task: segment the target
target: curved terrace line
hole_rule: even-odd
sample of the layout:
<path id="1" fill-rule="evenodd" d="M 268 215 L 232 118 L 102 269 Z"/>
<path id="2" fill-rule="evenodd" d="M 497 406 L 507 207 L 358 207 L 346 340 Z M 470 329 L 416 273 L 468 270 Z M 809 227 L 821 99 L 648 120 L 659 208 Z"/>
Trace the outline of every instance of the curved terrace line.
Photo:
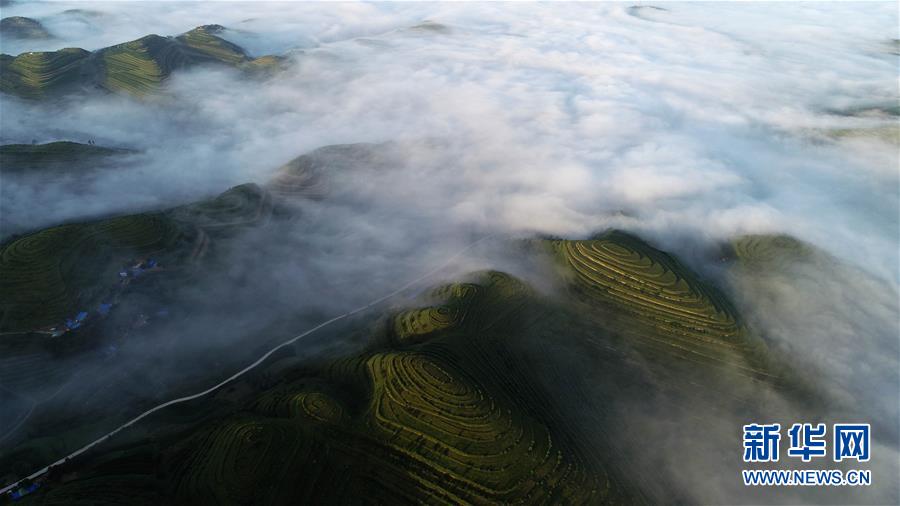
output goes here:
<path id="1" fill-rule="evenodd" d="M 94 447 L 106 441 L 116 434 L 154 413 L 172 405 L 183 403 L 202 397 L 231 382 L 257 367 L 277 351 L 293 344 L 302 338 L 337 321 L 344 319 L 370 308 L 400 293 L 414 285 L 432 276 L 447 267 L 463 254 L 491 236 L 485 236 L 471 243 L 451 256 L 439 266 L 410 281 L 389 293 L 353 310 L 332 318 L 275 346 L 249 365 L 213 386 L 197 393 L 168 401 L 147 410 L 92 442 L 23 478 L 0 489 L 0 495 L 13 489 L 26 479 L 32 480 L 46 474 L 51 467 L 61 464 L 84 453 Z"/>

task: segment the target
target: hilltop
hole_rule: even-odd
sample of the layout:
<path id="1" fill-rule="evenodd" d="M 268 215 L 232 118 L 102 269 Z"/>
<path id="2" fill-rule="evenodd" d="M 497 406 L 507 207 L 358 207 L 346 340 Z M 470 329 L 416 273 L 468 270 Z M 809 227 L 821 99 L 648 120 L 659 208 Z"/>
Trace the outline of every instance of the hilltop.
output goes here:
<path id="1" fill-rule="evenodd" d="M 45 39 L 53 37 L 40 22 L 31 18 L 16 16 L 3 18 L 0 22 L 0 36 L 22 39 Z"/>
<path id="2" fill-rule="evenodd" d="M 755 389 L 762 385 L 814 405 L 816 391 L 789 369 L 742 316 L 725 290 L 683 264 L 676 256 L 624 231 L 610 230 L 588 239 L 528 239 L 508 242 L 507 247 L 552 271 L 561 292 L 555 297 L 543 296 L 525 281 L 500 271 L 479 271 L 425 290 L 410 302 L 375 309 L 322 339 L 340 339 L 345 332 L 366 343 L 361 349 L 309 354 L 292 345 L 220 392 L 159 412 L 136 429 L 47 474 L 34 498 L 37 504 L 134 502 L 141 503 L 194 503 L 212 495 L 221 503 L 350 502 L 361 496 L 392 503 L 415 503 L 434 497 L 451 503 L 648 503 L 659 485 L 638 480 L 627 455 L 609 434 L 632 434 L 627 420 L 617 416 L 615 406 L 633 398 L 654 397 L 701 412 L 717 409 L 724 394 L 750 412 L 767 406 Z M 251 232 L 289 220 L 302 227 L 288 204 L 295 199 L 329 199 L 333 174 L 322 165 L 351 167 L 383 157 L 383 144 L 323 147 L 277 169 L 269 185 L 240 185 L 216 197 L 175 208 L 52 227 L 12 239 L 0 247 L 0 289 L 11 296 L 2 303 L 4 382 L 25 398 L 40 382 L 68 373 L 57 366 L 61 357 L 108 345 L 110 321 L 133 321 L 126 301 L 140 296 L 144 307 L 166 307 L 172 286 L 197 283 L 222 249 L 260 236 Z M 103 433 L 93 420 L 43 413 L 42 423 L 0 457 L 0 468 L 19 470 L 3 477 L 5 482 L 54 460 Z M 791 238 L 745 237 L 723 246 L 723 261 L 736 276 L 752 276 L 762 263 L 803 260 L 813 248 Z M 75 392 L 68 397 L 107 413 L 110 421 L 136 414 L 127 403 L 96 404 L 104 398 Z M 8 403 L 21 419 L 29 404 L 13 397 Z M 149 386 L 125 383 L 117 386 L 134 394 Z M 257 336 L 263 342 L 277 342 L 277 336 Z M 125 332 L 137 337 L 139 326 Z"/>
<path id="3" fill-rule="evenodd" d="M 164 81 L 176 70 L 207 64 L 228 66 L 253 73 L 278 67 L 279 59 L 271 56 L 252 58 L 241 48 L 218 36 L 225 28 L 219 25 L 204 25 L 175 37 L 164 37 L 153 34 L 131 41 L 90 52 L 79 48 L 67 48 L 50 52 L 26 52 L 14 57 L 10 55 L 0 55 L 0 91 L 27 99 L 39 99 L 79 91 L 98 89 L 140 97 L 159 92 Z"/>
<path id="4" fill-rule="evenodd" d="M 43 144 L 10 144 L 0 146 L 0 172 L 17 172 L 33 170 L 57 170 L 61 169 L 76 170 L 84 170 L 113 163 L 116 158 L 135 153 L 135 151 L 126 149 L 104 147 L 93 144 L 78 143 L 69 141 L 57 141 Z"/>

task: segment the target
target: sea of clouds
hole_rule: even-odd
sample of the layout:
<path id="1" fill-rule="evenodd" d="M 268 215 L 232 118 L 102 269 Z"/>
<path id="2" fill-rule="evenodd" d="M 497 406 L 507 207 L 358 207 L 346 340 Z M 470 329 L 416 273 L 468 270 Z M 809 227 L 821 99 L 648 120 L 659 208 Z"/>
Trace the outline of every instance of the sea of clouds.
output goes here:
<path id="1" fill-rule="evenodd" d="M 207 68 L 176 73 L 167 83 L 166 99 L 146 101 L 96 94 L 43 105 L 0 95 L 1 143 L 70 140 L 141 150 L 130 166 L 80 182 L 5 175 L 0 183 L 0 238 L 56 223 L 142 209 L 159 209 L 195 200 L 246 182 L 265 183 L 277 167 L 300 154 L 331 144 L 393 141 L 404 147 L 402 164 L 341 179 L 349 199 L 302 209 L 320 222 L 312 236 L 329 238 L 331 247 L 310 247 L 300 263 L 291 242 L 272 247 L 273 267 L 253 274 L 273 301 L 299 301 L 317 271 L 345 281 L 325 306 L 343 309 L 389 287 L 407 272 L 426 268 L 463 245 L 470 234 L 586 236 L 613 226 L 635 231 L 705 272 L 717 271 L 703 262 L 706 246 L 746 233 L 787 233 L 816 245 L 846 265 L 827 280 L 815 275 L 773 280 L 763 287 L 736 283 L 738 306 L 786 352 L 796 354 L 844 403 L 885 426 L 884 454 L 896 458 L 898 426 L 898 282 L 900 278 L 900 174 L 896 144 L 870 133 L 897 128 L 898 117 L 885 111 L 898 105 L 898 7 L 896 3 L 752 3 L 564 4 L 334 3 L 15 2 L 3 7 L 3 16 L 23 15 L 40 20 L 55 37 L 45 41 L 1 40 L 4 54 L 76 46 L 93 50 L 150 34 L 175 35 L 204 24 L 222 24 L 227 38 L 255 55 L 276 54 L 288 57 L 286 69 L 269 79 L 250 79 L 231 69 Z M 738 492 L 728 476 L 697 491 L 713 460 L 679 469 L 677 455 L 670 453 L 673 477 L 699 502 L 726 502 Z M 898 496 L 897 484 L 866 498 L 878 502 Z M 721 424 L 710 430 L 727 445 L 733 425 Z M 490 260 L 472 260 L 468 267 L 491 266 Z M 360 291 L 363 275 L 378 279 Z M 895 473 L 896 461 L 882 468 Z"/>

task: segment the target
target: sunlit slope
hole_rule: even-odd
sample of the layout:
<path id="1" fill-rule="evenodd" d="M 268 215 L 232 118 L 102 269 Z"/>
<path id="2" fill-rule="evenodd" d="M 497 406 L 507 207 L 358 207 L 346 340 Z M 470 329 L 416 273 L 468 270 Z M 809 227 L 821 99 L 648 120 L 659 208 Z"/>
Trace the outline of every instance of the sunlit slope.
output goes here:
<path id="1" fill-rule="evenodd" d="M 80 48 L 66 48 L 52 52 L 28 52 L 15 57 L 8 55 L 0 55 L 0 91 L 22 97 L 34 99 L 80 87 L 86 79 L 84 65 L 91 53 Z"/>
<path id="2" fill-rule="evenodd" d="M 136 40 L 101 49 L 92 53 L 81 49 L 69 48 L 54 52 L 24 53 L 16 57 L 3 55 L 1 72 L 4 76 L 0 83 L 0 91 L 28 98 L 40 98 L 72 89 L 88 89 L 99 87 L 113 92 L 142 96 L 158 92 L 164 80 L 179 69 L 204 64 L 219 64 L 253 71 L 278 66 L 278 58 L 266 57 L 256 60 L 251 58 L 239 47 L 217 36 L 224 28 L 217 25 L 205 25 L 176 37 L 149 35 Z"/>
<path id="3" fill-rule="evenodd" d="M 143 95 L 157 91 L 163 80 L 176 70 L 200 63 L 219 63 L 234 65 L 250 60 L 242 49 L 214 35 L 222 28 L 212 25 L 197 28 L 175 38 L 168 38 L 155 35 L 149 35 L 137 40 L 100 50 L 98 54 L 103 64 L 101 86 L 112 91 L 128 93 L 134 95 Z"/>
<path id="4" fill-rule="evenodd" d="M 673 257 L 653 247 L 636 237 L 622 232 L 612 231 L 590 240 L 558 240 L 551 244 L 571 277 L 570 290 L 579 300 L 604 312 L 612 329 L 637 341 L 639 345 L 664 355 L 726 368 L 759 378 L 771 378 L 773 373 L 768 366 L 763 342 L 751 334 L 741 322 L 734 307 L 720 291 L 701 279 Z"/>
<path id="5" fill-rule="evenodd" d="M 205 25 L 192 30 L 175 38 L 177 41 L 200 57 L 212 59 L 226 64 L 237 65 L 248 61 L 251 59 L 241 47 L 227 41 L 216 35 L 226 29 L 219 25 Z"/>
<path id="6" fill-rule="evenodd" d="M 64 225 L 49 228 L 11 239 L 0 247 L 0 293 L 5 294 L 0 304 L 0 332 L 29 332 L 54 323 L 97 304 L 117 282 L 117 272 L 126 263 L 142 257 L 154 256 L 164 263 L 174 265 L 201 257 L 217 235 L 235 228 L 263 223 L 270 217 L 272 209 L 270 196 L 256 185 L 250 184 L 236 187 L 212 199 L 158 213 L 145 213 L 90 222 Z"/>
<path id="7" fill-rule="evenodd" d="M 268 391 L 253 403 L 252 412 L 214 425 L 187 441 L 174 457 L 177 494 L 182 503 L 196 502 L 210 496 L 227 505 L 256 499 L 267 503 L 300 502 L 354 503 L 364 497 L 377 503 L 493 504 L 523 502 L 537 504 L 568 503 L 589 504 L 620 500 L 624 492 L 600 467 L 589 463 L 573 448 L 571 435 L 550 430 L 542 413 L 553 410 L 506 354 L 503 344 L 529 292 L 522 283 L 502 273 L 480 275 L 476 282 L 446 286 L 435 291 L 431 298 L 442 299 L 440 306 L 400 313 L 391 317 L 388 332 L 392 346 L 335 362 L 317 378 L 302 378 Z M 410 319 L 432 321 L 426 314 L 441 313 L 445 307 L 454 307 L 453 315 L 434 327 L 415 326 L 419 344 L 409 346 L 407 330 Z M 363 399 L 349 392 L 365 392 Z"/>
<path id="8" fill-rule="evenodd" d="M 132 151 L 66 141 L 61 141 L 42 144 L 12 144 L 0 146 L 0 172 L 15 172 L 27 170 L 60 169 L 87 169 L 112 162 L 115 157 L 132 153 Z"/>
<path id="9" fill-rule="evenodd" d="M 103 454 L 72 483 L 54 485 L 52 492 L 34 498 L 39 501 L 66 498 L 70 490 L 78 498 L 86 485 L 120 487 L 129 479 L 152 478 L 155 482 L 145 495 L 161 494 L 163 502 L 190 504 L 213 502 L 220 504 L 354 504 L 366 501 L 383 504 L 633 504 L 641 502 L 617 477 L 615 458 L 599 459 L 582 451 L 576 434 L 562 420 L 554 399 L 535 384 L 528 370 L 509 349 L 533 299 L 531 290 L 523 283 L 501 272 L 476 274 L 470 282 L 439 287 L 427 297 L 436 305 L 390 314 L 369 351 L 282 373 L 281 380 L 249 398 L 243 407 L 155 448 L 149 455 L 145 445 Z M 441 307 L 455 307 L 455 316 L 431 331 L 417 326 L 415 342 L 398 330 L 416 311 L 426 314 Z M 121 469 L 135 469 L 133 476 Z"/>

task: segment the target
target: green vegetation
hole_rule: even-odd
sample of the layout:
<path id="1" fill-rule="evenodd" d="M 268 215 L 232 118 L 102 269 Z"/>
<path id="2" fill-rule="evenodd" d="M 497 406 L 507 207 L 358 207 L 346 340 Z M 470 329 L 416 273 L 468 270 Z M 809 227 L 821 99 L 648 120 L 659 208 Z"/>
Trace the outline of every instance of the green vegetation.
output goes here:
<path id="1" fill-rule="evenodd" d="M 54 52 L 36 53 L 24 53 L 16 57 L 5 55 L 0 60 L 0 91 L 22 97 L 35 99 L 79 88 L 86 89 L 97 86 L 113 92 L 141 96 L 157 93 L 165 79 L 178 69 L 201 64 L 221 64 L 255 72 L 276 68 L 281 61 L 273 56 L 251 60 L 241 48 L 215 35 L 224 29 L 216 24 L 199 27 L 175 38 L 148 35 L 139 39 L 99 50 L 93 53 L 81 49 L 69 48 Z"/>
<path id="2" fill-rule="evenodd" d="M 0 22 L 0 35 L 6 37 L 10 37 L 22 39 L 42 39 L 51 38 L 50 34 L 39 21 L 26 17 L 14 16 L 3 18 Z"/>
<path id="3" fill-rule="evenodd" d="M 155 92 L 164 78 L 168 76 L 171 70 L 185 65 L 186 60 L 175 43 L 168 39 L 155 35 L 149 35 L 140 39 L 101 50 L 99 54 L 105 68 L 100 85 L 111 91 L 126 92 L 135 95 L 142 95 Z"/>
<path id="4" fill-rule="evenodd" d="M 177 41 L 181 42 L 201 55 L 225 63 L 236 65 L 246 62 L 250 59 L 242 48 L 223 39 L 214 34 L 224 31 L 224 27 L 217 25 L 206 25 L 194 29 L 176 38 Z"/>
<path id="5" fill-rule="evenodd" d="M 270 194 L 257 185 L 251 183 L 234 187 L 214 198 L 173 209 L 170 213 L 175 219 L 201 227 L 209 231 L 228 229 L 234 227 L 254 225 L 264 222 L 270 218 L 273 208 L 273 204 Z"/>
<path id="6" fill-rule="evenodd" d="M 421 336 L 428 336 L 438 331 L 455 328 L 460 326 L 467 321 L 466 317 L 471 308 L 472 300 L 478 295 L 479 286 L 472 284 L 454 284 L 434 290 L 433 296 L 444 301 L 441 305 L 433 306 L 401 312 L 393 318 L 392 330 L 394 338 L 401 342 L 413 340 Z"/>
<path id="7" fill-rule="evenodd" d="M 109 148 L 88 144 L 84 144 L 66 141 L 59 141 L 42 144 L 12 144 L 0 146 L 0 171 L 7 172 L 27 170 L 37 170 L 61 168 L 85 169 L 111 162 L 115 157 L 134 153 L 130 150 Z"/>
<path id="8" fill-rule="evenodd" d="M 588 240 L 534 240 L 521 250 L 549 253 L 565 287 L 561 297 L 543 298 L 524 282 L 500 271 L 481 272 L 428 291 L 414 307 L 395 308 L 366 328 L 368 347 L 308 358 L 277 356 L 224 391 L 158 412 L 114 440 L 55 471 L 30 500 L 36 504 L 177 504 L 384 503 L 499 504 L 641 504 L 646 483 L 635 482 L 627 455 L 608 440 L 611 434 L 630 434 L 614 402 L 624 398 L 657 395 L 703 414 L 725 395 L 744 401 L 748 385 L 795 385 L 722 292 L 667 253 L 630 234 L 612 230 Z M 54 322 L 102 299 L 122 262 L 152 254 L 173 269 L 204 256 L 210 245 L 247 227 L 264 225 L 275 215 L 277 196 L 323 196 L 322 160 L 308 155 L 286 164 L 267 187 L 243 184 L 210 199 L 169 210 L 53 227 L 10 240 L 0 247 L 0 331 L 25 332 Z M 91 419 L 28 441 L 5 455 L 3 461 L 41 465 L 103 433 L 102 423 Z M 725 247 L 725 260 L 753 269 L 808 256 L 809 247 L 785 236 L 747 236 Z M 52 362 L 35 349 L 0 359 L 0 382 L 22 388 L 34 387 Z M 171 47 L 171 39 L 148 39 L 140 47 L 121 51 L 120 64 L 141 53 L 154 63 Z M 79 154 L 84 145 L 3 147 L 0 155 L 54 157 L 57 149 Z M 343 147 L 355 159 L 374 156 L 364 148 Z M 145 84 L 127 83 L 134 91 Z"/>
<path id="9" fill-rule="evenodd" d="M 277 169 L 274 176 L 267 185 L 268 189 L 277 195 L 306 197 L 314 199 L 324 197 L 328 192 L 328 187 L 326 179 L 319 169 L 318 165 L 312 157 L 305 155 L 294 159 Z"/>
<path id="10" fill-rule="evenodd" d="M 845 138 L 853 138 L 872 139 L 896 145 L 900 145 L 900 125 L 894 124 L 879 127 L 865 128 L 851 128 L 835 129 L 824 131 L 830 137 L 838 139 Z"/>
<path id="11" fill-rule="evenodd" d="M 83 80 L 83 66 L 90 54 L 87 50 L 75 48 L 67 48 L 52 52 L 32 52 L 24 53 L 16 57 L 5 55 L 0 56 L 0 91 L 26 98 L 39 98 L 75 87 L 81 84 Z"/>
<path id="12" fill-rule="evenodd" d="M 604 461 L 581 451 L 569 424 L 550 423 L 558 418 L 553 400 L 531 380 L 530 373 L 508 346 L 533 295 L 525 284 L 501 272 L 478 274 L 471 283 L 450 285 L 431 292 L 430 299 L 445 297 L 444 306 L 470 306 L 456 326 L 448 326 L 430 333 L 418 328 L 420 340 L 374 347 L 362 353 L 284 372 L 280 381 L 249 397 L 241 410 L 221 414 L 187 433 L 180 431 L 151 444 L 141 443 L 98 455 L 79 469 L 79 478 L 66 484 L 51 484 L 35 496 L 36 503 L 81 498 L 85 489 L 101 490 L 105 482 L 110 490 L 97 495 L 96 504 L 112 501 L 121 486 L 140 482 L 139 497 L 153 497 L 164 503 L 214 502 L 220 504 L 357 503 L 362 497 L 376 503 L 504 504 L 521 502 L 543 504 L 640 503 L 641 499 L 624 486 L 611 455 Z M 391 320 L 404 320 L 404 311 Z"/>
<path id="13" fill-rule="evenodd" d="M 58 322 L 82 309 L 92 307 L 105 295 L 106 289 L 117 281 L 116 273 L 123 263 L 137 256 L 162 252 L 176 244 L 182 236 L 179 227 L 159 213 L 147 213 L 87 223 L 57 226 L 11 240 L 0 248 L 0 292 L 5 293 L 0 305 L 0 329 L 5 332 L 14 331 L 25 332 Z"/>
<path id="14" fill-rule="evenodd" d="M 900 56 L 900 39 L 891 39 L 885 43 L 887 53 L 894 55 Z"/>
<path id="15" fill-rule="evenodd" d="M 790 236 L 782 235 L 746 235 L 733 239 L 728 246 L 728 257 L 737 261 L 742 265 L 747 267 L 770 268 L 774 265 L 803 260 L 811 259 L 816 252 L 809 245 Z"/>
<path id="16" fill-rule="evenodd" d="M 0 292 L 6 294 L 0 304 L 0 332 L 27 332 L 56 323 L 80 310 L 94 306 L 106 295 L 117 280 L 117 273 L 125 262 L 151 255 L 161 258 L 167 263 L 177 263 L 198 258 L 207 250 L 213 235 L 236 228 L 265 223 L 271 215 L 273 207 L 269 195 L 256 185 L 249 184 L 236 187 L 210 200 L 157 213 L 144 213 L 90 222 L 63 225 L 12 238 L 0 247 Z"/>
<path id="17" fill-rule="evenodd" d="M 721 292 L 699 278 L 674 258 L 631 235 L 612 230 L 592 240 L 578 241 L 560 240 L 551 242 L 553 249 L 566 267 L 571 280 L 571 292 L 579 300 L 608 316 L 609 325 L 613 330 L 639 342 L 642 347 L 665 357 L 677 357 L 692 362 L 719 366 L 755 377 L 771 377 L 763 341 L 749 333 L 740 321 L 734 308 Z"/>

